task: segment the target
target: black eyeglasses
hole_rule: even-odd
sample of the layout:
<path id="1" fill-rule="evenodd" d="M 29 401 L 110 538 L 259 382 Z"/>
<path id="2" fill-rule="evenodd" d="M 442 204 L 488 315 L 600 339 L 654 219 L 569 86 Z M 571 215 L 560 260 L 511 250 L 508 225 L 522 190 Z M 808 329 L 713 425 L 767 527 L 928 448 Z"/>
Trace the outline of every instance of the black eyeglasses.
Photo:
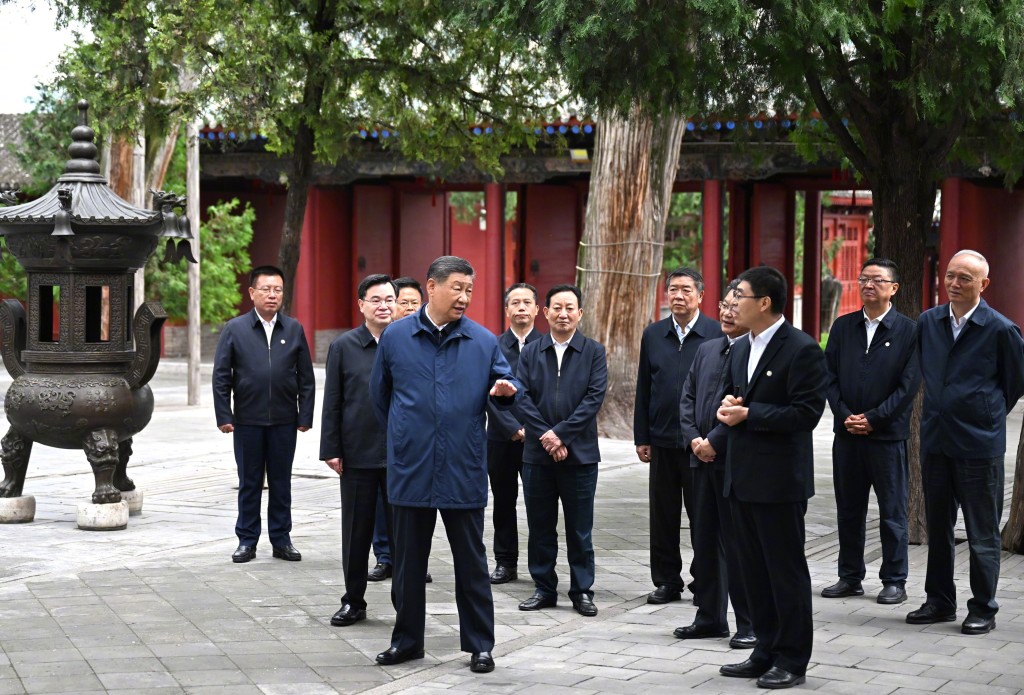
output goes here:
<path id="1" fill-rule="evenodd" d="M 858 284 L 865 286 L 869 284 L 876 285 L 892 284 L 896 281 L 886 279 L 876 278 L 870 278 L 862 276 L 857 278 Z"/>
<path id="2" fill-rule="evenodd" d="M 733 297 L 737 300 L 745 299 L 747 298 L 758 299 L 767 297 L 769 295 L 745 295 L 737 293 L 734 293 Z"/>

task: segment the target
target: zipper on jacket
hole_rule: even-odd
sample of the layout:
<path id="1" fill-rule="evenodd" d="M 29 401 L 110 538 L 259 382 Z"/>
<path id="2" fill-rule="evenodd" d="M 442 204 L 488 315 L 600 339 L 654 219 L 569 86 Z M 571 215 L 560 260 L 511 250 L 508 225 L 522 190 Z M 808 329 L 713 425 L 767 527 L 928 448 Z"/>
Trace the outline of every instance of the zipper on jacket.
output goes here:
<path id="1" fill-rule="evenodd" d="M 267 350 L 268 348 L 268 419 L 267 421 L 268 425 L 272 423 L 272 403 L 273 399 L 272 390 L 272 376 L 273 372 L 272 361 L 272 354 L 271 350 L 272 344 L 272 335 L 268 340 Z"/>

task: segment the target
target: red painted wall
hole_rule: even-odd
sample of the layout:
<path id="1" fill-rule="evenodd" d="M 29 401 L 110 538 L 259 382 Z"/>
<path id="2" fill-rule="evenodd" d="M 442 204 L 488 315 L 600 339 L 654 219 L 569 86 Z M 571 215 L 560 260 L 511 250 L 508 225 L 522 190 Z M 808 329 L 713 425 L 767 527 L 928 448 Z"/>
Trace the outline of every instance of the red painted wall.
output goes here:
<path id="1" fill-rule="evenodd" d="M 365 276 L 375 273 L 393 274 L 393 204 L 394 196 L 392 188 L 386 185 L 374 186 L 352 186 L 352 202 L 351 206 L 352 222 L 351 295 L 355 297 L 357 285 Z"/>
<path id="2" fill-rule="evenodd" d="M 444 191 L 400 190 L 399 195 L 399 230 L 397 254 L 398 266 L 397 275 L 414 277 L 422 283 L 426 282 L 426 273 L 431 263 L 440 256 L 445 255 L 447 246 L 446 240 L 447 198 Z"/>
<path id="3" fill-rule="evenodd" d="M 575 283 L 576 277 L 577 246 L 581 229 L 578 225 L 579 194 L 573 186 L 543 185 L 527 185 L 523 193 L 524 201 L 524 255 L 525 267 L 521 270 L 524 281 L 533 285 L 537 288 L 542 308 L 547 291 L 556 284 Z M 539 330 L 548 331 L 547 323 L 541 312 L 538 316 L 536 325 Z"/>
<path id="4" fill-rule="evenodd" d="M 788 285 L 787 300 L 784 314 L 792 321 L 793 291 L 794 284 L 793 267 L 794 192 L 784 186 L 776 184 L 755 184 L 751 198 L 750 233 L 751 266 L 764 264 L 776 268 L 786 277 Z"/>
<path id="5" fill-rule="evenodd" d="M 961 249 L 971 249 L 982 253 L 990 263 L 991 283 L 982 296 L 991 306 L 1019 325 L 1024 324 L 1024 304 L 1020 300 L 1019 269 L 1024 266 L 1024 211 L 1024 190 L 1008 191 L 1000 185 L 983 186 L 964 180 L 959 180 L 959 202 L 955 224 L 956 239 L 943 235 L 939 266 L 939 302 L 944 303 L 948 301 L 941 279 L 952 254 Z M 943 209 L 948 210 L 957 206 L 947 205 L 946 195 L 950 187 L 943 186 Z"/>

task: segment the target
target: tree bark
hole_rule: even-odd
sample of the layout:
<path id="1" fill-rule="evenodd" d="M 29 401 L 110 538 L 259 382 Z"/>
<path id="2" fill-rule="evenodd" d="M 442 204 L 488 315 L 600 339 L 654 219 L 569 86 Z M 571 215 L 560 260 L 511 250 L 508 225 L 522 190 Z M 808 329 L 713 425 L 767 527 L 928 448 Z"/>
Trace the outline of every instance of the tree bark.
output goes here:
<path id="1" fill-rule="evenodd" d="M 1024 428 L 1022 428 L 1017 451 L 1015 467 L 1015 473 L 1008 521 L 1002 531 L 1002 549 L 1014 553 L 1024 553 Z"/>
<path id="2" fill-rule="evenodd" d="M 652 317 L 663 256 L 664 233 L 686 120 L 680 114 L 659 115 L 648 113 L 642 104 L 635 105 L 627 118 L 610 114 L 603 116 L 595 141 L 595 157 L 591 175 L 583 238 L 579 254 L 578 272 L 584 307 L 583 331 L 606 347 L 609 373 L 608 390 L 598 423 L 601 436 L 631 438 L 640 338 Z"/>
<path id="3" fill-rule="evenodd" d="M 900 312 L 916 321 L 921 311 L 924 273 L 925 239 L 932 226 L 938 171 L 926 166 L 910 148 L 895 148 L 891 153 L 885 173 L 872 182 L 873 204 L 876 241 L 876 255 L 889 258 L 899 265 L 901 283 L 893 303 Z M 908 527 L 909 542 L 915 544 L 927 543 L 920 451 L 920 428 L 922 397 L 920 392 L 914 402 L 907 449 L 909 470 Z"/>
<path id="4" fill-rule="evenodd" d="M 152 160 L 147 168 L 145 195 L 145 207 L 150 208 L 154 200 L 150 191 L 162 189 L 166 176 L 176 145 L 180 128 L 179 123 L 173 123 L 168 133 L 158 145 L 153 149 Z"/>

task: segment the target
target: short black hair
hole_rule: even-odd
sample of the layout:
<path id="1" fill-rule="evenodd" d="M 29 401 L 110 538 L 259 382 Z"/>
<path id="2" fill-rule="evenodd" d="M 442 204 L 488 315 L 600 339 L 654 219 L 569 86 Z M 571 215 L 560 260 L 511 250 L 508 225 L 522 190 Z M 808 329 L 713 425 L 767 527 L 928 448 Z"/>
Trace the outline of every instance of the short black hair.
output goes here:
<path id="1" fill-rule="evenodd" d="M 533 295 L 535 304 L 539 302 L 538 293 L 536 287 L 528 283 L 520 282 L 510 286 L 505 290 L 504 297 L 504 306 L 507 307 L 509 302 L 509 297 L 512 291 L 519 289 L 525 289 L 531 291 Z"/>
<path id="2" fill-rule="evenodd" d="M 249 281 L 250 287 L 255 287 L 255 283 L 258 277 L 263 276 L 276 276 L 281 277 L 283 285 L 285 280 L 283 271 L 278 267 L 271 265 L 261 265 L 252 269 L 249 276 Z"/>
<path id="3" fill-rule="evenodd" d="M 666 279 L 665 284 L 666 290 L 673 279 L 679 277 L 687 277 L 693 280 L 696 288 L 698 292 L 703 292 L 705 287 L 704 281 L 701 273 L 694 269 L 687 267 L 680 267 L 670 273 Z"/>
<path id="4" fill-rule="evenodd" d="M 442 256 L 433 261 L 428 270 L 427 276 L 428 280 L 432 279 L 438 283 L 444 283 L 451 274 L 462 274 L 470 276 L 475 276 L 475 272 L 471 264 L 466 260 L 460 257 L 454 256 Z"/>
<path id="5" fill-rule="evenodd" d="M 395 285 L 388 274 L 371 274 L 362 280 L 359 284 L 357 290 L 357 295 L 360 300 L 365 299 L 367 291 L 371 287 L 387 283 L 391 285 L 396 294 Z"/>
<path id="6" fill-rule="evenodd" d="M 580 288 L 575 285 L 569 284 L 560 284 L 552 287 L 546 294 L 546 306 L 550 306 L 552 297 L 556 294 L 564 292 L 571 292 L 576 296 L 578 304 L 581 308 L 582 302 L 582 294 Z"/>
<path id="7" fill-rule="evenodd" d="M 415 279 L 409 276 L 403 276 L 392 280 L 392 283 L 396 289 L 396 294 L 406 288 L 413 288 L 419 293 L 422 300 L 424 294 L 421 284 Z"/>
<path id="8" fill-rule="evenodd" d="M 727 283 L 723 291 L 722 296 L 723 301 L 731 292 L 738 291 L 738 287 L 740 282 L 740 278 L 735 278 Z"/>
<path id="9" fill-rule="evenodd" d="M 888 269 L 891 275 L 891 280 L 898 283 L 900 281 L 898 265 L 893 261 L 886 258 L 877 257 L 875 258 L 870 258 L 862 264 L 861 271 L 863 272 L 864 269 L 869 266 L 875 266 Z"/>
<path id="10" fill-rule="evenodd" d="M 740 274 L 738 280 L 747 282 L 755 295 L 768 297 L 771 301 L 771 310 L 774 315 L 780 315 L 784 312 L 784 308 L 787 300 L 787 282 L 782 273 L 776 269 L 768 266 L 758 266 L 747 270 Z"/>

